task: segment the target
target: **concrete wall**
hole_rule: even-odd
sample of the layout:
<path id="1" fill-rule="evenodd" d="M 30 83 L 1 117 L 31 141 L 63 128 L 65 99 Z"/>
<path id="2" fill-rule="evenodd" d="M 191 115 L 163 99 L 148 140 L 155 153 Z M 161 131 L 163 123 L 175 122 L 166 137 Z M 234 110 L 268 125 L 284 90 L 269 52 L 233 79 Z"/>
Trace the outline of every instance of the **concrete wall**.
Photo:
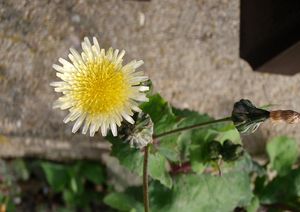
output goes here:
<path id="1" fill-rule="evenodd" d="M 239 0 L 151 0 L 150 2 L 122 0 L 76 1 L 6 0 L 0 2 L 0 132 L 5 137 L 21 136 L 50 139 L 68 139 L 84 141 L 90 140 L 87 136 L 71 136 L 71 125 L 65 126 L 62 122 L 65 112 L 52 110 L 52 103 L 58 96 L 48 84 L 56 79 L 55 72 L 51 66 L 60 57 L 67 57 L 69 47 L 80 48 L 80 43 L 84 36 L 96 36 L 100 41 L 100 45 L 105 48 L 112 47 L 126 50 L 126 61 L 133 59 L 142 59 L 145 63 L 143 68 L 153 81 L 156 90 L 175 106 L 182 108 L 187 107 L 219 118 L 230 114 L 233 103 L 241 98 L 247 98 L 257 105 L 276 104 L 275 108 L 300 110 L 300 75 L 292 76 L 284 76 L 254 73 L 248 65 L 239 58 Z M 267 122 L 254 137 L 250 137 L 250 142 L 264 140 L 270 136 L 286 134 L 300 138 L 299 126 L 273 125 Z"/>

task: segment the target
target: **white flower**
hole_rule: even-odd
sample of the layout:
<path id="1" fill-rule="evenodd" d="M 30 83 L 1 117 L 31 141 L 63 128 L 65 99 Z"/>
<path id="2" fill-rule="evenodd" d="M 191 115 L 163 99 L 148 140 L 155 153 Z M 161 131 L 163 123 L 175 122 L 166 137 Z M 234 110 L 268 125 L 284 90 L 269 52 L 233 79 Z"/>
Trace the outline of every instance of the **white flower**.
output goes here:
<path id="1" fill-rule="evenodd" d="M 137 68 L 143 64 L 143 61 L 133 61 L 123 66 L 122 63 L 125 51 L 113 50 L 111 47 L 106 53 L 104 49 L 101 50 L 97 40 L 94 36 L 92 45 L 87 37 L 83 39 L 82 46 L 83 51 L 80 55 L 76 50 L 71 48 L 68 56 L 71 62 L 59 57 L 59 61 L 62 65 L 53 64 L 53 68 L 57 71 L 56 75 L 63 81 L 53 82 L 50 84 L 56 92 L 61 92 L 62 96 L 55 101 L 53 107 L 69 111 L 69 113 L 65 118 L 63 122 L 76 121 L 71 132 L 75 133 L 82 126 L 82 133 L 86 134 L 89 128 L 91 137 L 100 129 L 103 136 L 106 136 L 109 128 L 113 135 L 117 136 L 117 126 L 119 127 L 124 119 L 130 123 L 134 124 L 132 117 L 134 111 L 140 112 L 139 104 L 149 100 L 143 92 L 148 90 L 150 87 L 141 85 L 141 83 L 149 79 L 142 71 L 136 71 Z"/>

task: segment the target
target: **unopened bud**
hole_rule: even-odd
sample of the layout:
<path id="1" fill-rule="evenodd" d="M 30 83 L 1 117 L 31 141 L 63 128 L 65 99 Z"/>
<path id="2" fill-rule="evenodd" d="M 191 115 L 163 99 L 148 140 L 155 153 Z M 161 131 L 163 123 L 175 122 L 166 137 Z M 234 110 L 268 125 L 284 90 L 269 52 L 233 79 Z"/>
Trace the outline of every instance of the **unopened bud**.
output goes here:
<path id="1" fill-rule="evenodd" d="M 270 112 L 262 109 L 256 108 L 249 100 L 241 99 L 240 101 L 235 103 L 234 106 L 232 113 L 232 122 L 233 120 L 235 126 L 240 133 L 246 134 L 250 134 L 256 131 L 260 124 L 270 117 Z"/>
<path id="2" fill-rule="evenodd" d="M 238 159 L 244 154 L 244 150 L 242 146 L 239 144 L 235 144 L 231 141 L 229 140 L 225 140 L 222 147 L 222 151 L 221 154 L 224 161 L 233 161 Z"/>

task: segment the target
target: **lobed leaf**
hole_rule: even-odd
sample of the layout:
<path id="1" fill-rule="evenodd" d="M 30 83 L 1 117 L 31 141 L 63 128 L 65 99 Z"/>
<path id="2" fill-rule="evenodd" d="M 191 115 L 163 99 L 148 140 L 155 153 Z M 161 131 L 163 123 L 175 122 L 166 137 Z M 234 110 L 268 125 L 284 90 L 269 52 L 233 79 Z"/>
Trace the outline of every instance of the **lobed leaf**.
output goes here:
<path id="1" fill-rule="evenodd" d="M 180 175 L 174 178 L 174 187 L 170 190 L 154 182 L 151 186 L 150 196 L 152 197 L 151 206 L 153 211 L 176 212 L 186 211 L 193 212 L 203 211 L 230 212 L 234 210 L 238 206 L 249 206 L 253 195 L 250 186 L 250 180 L 247 173 L 238 172 L 226 173 L 221 177 L 204 174 L 202 175 Z"/>

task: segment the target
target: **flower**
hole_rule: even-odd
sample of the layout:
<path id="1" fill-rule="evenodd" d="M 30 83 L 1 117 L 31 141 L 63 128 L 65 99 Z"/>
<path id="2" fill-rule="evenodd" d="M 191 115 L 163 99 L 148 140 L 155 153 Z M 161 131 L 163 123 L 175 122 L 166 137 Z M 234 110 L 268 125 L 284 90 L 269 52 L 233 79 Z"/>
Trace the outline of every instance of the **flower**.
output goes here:
<path id="1" fill-rule="evenodd" d="M 142 71 L 135 70 L 143 64 L 142 60 L 138 61 L 134 60 L 123 66 L 122 63 L 125 51 L 113 50 L 111 47 L 107 52 L 99 46 L 97 39 L 93 36 L 93 46 L 87 37 L 83 39 L 82 46 L 83 51 L 80 55 L 75 49 L 70 48 L 69 58 L 71 62 L 59 57 L 59 61 L 62 65 L 53 64 L 53 68 L 57 71 L 56 75 L 63 81 L 53 82 L 49 85 L 53 86 L 55 91 L 64 94 L 54 102 L 53 108 L 59 108 L 62 110 L 68 110 L 69 114 L 65 117 L 64 123 L 77 120 L 72 129 L 73 134 L 83 125 L 82 133 L 86 134 L 89 128 L 90 136 L 93 136 L 100 128 L 102 136 L 106 136 L 109 128 L 114 136 L 117 136 L 117 126 L 120 127 L 123 119 L 134 125 L 133 115 L 133 111 L 140 112 L 139 103 L 149 101 L 144 91 L 148 91 L 149 87 L 141 84 L 149 79 Z"/>

